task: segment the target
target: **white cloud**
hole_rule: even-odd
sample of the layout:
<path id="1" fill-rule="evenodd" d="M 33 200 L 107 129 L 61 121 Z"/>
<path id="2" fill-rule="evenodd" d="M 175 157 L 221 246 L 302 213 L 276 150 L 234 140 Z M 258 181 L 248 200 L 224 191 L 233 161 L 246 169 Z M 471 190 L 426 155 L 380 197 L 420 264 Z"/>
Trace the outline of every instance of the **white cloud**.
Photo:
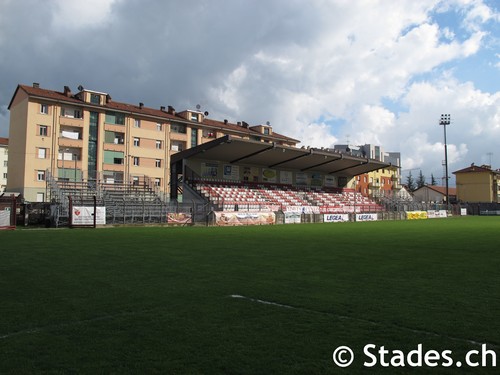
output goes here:
<path id="1" fill-rule="evenodd" d="M 53 20 L 53 25 L 57 28 L 74 29 L 78 29 L 90 26 L 97 26 L 107 21 L 111 13 L 111 9 L 113 5 L 117 0 L 87 0 L 83 1 L 79 0 L 54 0 L 56 5 Z"/>
<path id="2" fill-rule="evenodd" d="M 478 161 L 487 150 L 494 152 L 500 129 L 499 92 L 485 93 L 472 82 L 455 77 L 460 66 L 493 45 L 496 39 L 491 33 L 499 21 L 497 13 L 480 0 L 328 1 L 280 1 L 173 0 L 169 1 L 105 0 L 79 1 L 57 0 L 42 3 L 37 0 L 3 1 L 4 12 L 0 13 L 0 71 L 3 75 L 0 97 L 0 108 L 6 108 L 17 83 L 41 82 L 42 87 L 61 89 L 63 85 L 78 85 L 109 92 L 116 101 L 143 102 L 148 106 L 173 105 L 180 110 L 200 103 L 212 118 L 260 124 L 270 121 L 275 131 L 302 140 L 303 145 L 326 147 L 339 142 L 344 143 L 348 133 L 351 142 L 381 144 L 386 151 L 401 151 L 405 168 L 420 167 L 440 175 L 443 146 L 442 128 L 437 125 L 441 112 L 451 113 L 454 123 L 449 127 L 450 161 L 453 165 Z M 16 25 L 23 22 L 26 7 L 39 15 L 19 29 Z M 498 59 L 484 65 L 500 67 Z M 46 25 L 52 19 L 52 28 Z"/>

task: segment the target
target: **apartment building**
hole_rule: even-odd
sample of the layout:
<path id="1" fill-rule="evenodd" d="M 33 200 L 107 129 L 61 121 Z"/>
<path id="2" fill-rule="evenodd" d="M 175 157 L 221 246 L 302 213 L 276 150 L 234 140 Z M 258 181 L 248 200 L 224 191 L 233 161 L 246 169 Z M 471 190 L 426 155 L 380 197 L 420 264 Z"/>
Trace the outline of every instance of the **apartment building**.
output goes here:
<path id="1" fill-rule="evenodd" d="M 8 143 L 9 143 L 7 138 L 0 137 L 0 194 L 6 190 L 7 182 L 8 170 Z"/>
<path id="2" fill-rule="evenodd" d="M 380 161 L 391 164 L 389 167 L 356 176 L 352 183 L 353 187 L 364 196 L 371 197 L 376 197 L 387 196 L 402 189 L 400 178 L 400 164 L 401 156 L 399 152 L 385 152 L 382 147 L 370 144 L 360 145 L 361 146 L 343 145 L 335 145 L 334 149 L 339 152 Z"/>
<path id="3" fill-rule="evenodd" d="M 46 180 L 53 177 L 70 181 L 90 181 L 99 179 L 111 183 L 125 181 L 140 182 L 147 181 L 152 184 L 161 192 L 168 193 L 170 173 L 170 157 L 175 153 L 229 134 L 240 138 L 294 147 L 299 141 L 295 139 L 276 133 L 269 124 L 251 126 L 245 122 L 231 123 L 227 120 L 219 121 L 208 118 L 208 113 L 198 109 L 178 112 L 171 106 L 156 108 L 146 107 L 143 103 L 131 104 L 113 101 L 109 94 L 80 87 L 75 95 L 67 85 L 62 91 L 43 89 L 37 82 L 32 85 L 18 85 L 9 105 L 10 115 L 9 142 L 12 150 L 16 150 L 8 164 L 8 190 L 21 193 L 27 201 L 43 201 L 47 199 Z"/>
<path id="4" fill-rule="evenodd" d="M 363 195 L 371 198 L 391 195 L 394 192 L 399 191 L 402 187 L 400 183 L 400 174 L 399 167 L 393 166 L 391 166 L 364 174 L 359 175 L 355 177 L 356 182 L 355 189 Z"/>
<path id="5" fill-rule="evenodd" d="M 484 165 L 478 166 L 473 163 L 470 166 L 453 172 L 456 178 L 457 199 L 462 202 L 481 203 L 500 203 L 500 170 L 493 170 L 490 165 Z"/>

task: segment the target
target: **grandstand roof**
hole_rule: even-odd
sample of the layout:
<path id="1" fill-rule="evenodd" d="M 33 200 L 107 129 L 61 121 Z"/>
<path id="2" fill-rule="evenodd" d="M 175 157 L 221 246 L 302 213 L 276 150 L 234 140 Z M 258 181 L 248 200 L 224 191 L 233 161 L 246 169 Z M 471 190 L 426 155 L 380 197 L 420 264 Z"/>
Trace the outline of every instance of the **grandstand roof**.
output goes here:
<path id="1" fill-rule="evenodd" d="M 313 148 L 297 148 L 275 144 L 241 139 L 233 136 L 228 135 L 172 155 L 171 161 L 172 165 L 184 159 L 194 158 L 252 165 L 269 168 L 287 169 L 305 171 L 312 171 L 340 176 L 350 177 L 390 166 L 390 164 L 371 159 L 358 157 L 341 153 Z"/>

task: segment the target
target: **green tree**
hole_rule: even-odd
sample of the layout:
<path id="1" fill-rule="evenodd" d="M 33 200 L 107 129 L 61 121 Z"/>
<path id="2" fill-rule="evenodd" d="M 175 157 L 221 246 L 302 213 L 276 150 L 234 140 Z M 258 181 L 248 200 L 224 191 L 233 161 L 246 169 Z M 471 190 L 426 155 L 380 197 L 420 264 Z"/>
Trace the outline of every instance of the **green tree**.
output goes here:
<path id="1" fill-rule="evenodd" d="M 421 188 L 421 187 L 425 186 L 425 177 L 422 172 L 422 170 L 421 169 L 418 178 L 416 182 L 417 188 Z"/>
<path id="2" fill-rule="evenodd" d="M 436 186 L 437 184 L 435 177 L 434 178 L 433 174 L 431 174 L 431 184 L 432 186 Z"/>
<path id="3" fill-rule="evenodd" d="M 406 184 L 409 190 L 409 191 L 413 192 L 412 191 L 416 190 L 416 187 L 414 179 L 412 175 L 411 170 L 408 175 L 406 180 Z"/>

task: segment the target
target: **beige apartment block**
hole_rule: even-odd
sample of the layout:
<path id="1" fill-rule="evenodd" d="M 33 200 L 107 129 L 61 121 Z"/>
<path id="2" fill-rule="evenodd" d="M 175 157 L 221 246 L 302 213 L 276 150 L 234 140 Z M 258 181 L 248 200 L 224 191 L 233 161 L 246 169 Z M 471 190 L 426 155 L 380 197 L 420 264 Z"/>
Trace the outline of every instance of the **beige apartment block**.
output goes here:
<path id="1" fill-rule="evenodd" d="M 21 193 L 27 201 L 47 201 L 46 181 L 51 178 L 60 180 L 79 181 L 133 182 L 150 184 L 159 192 L 167 194 L 169 190 L 170 168 L 170 156 L 178 152 L 208 142 L 225 135 L 294 147 L 300 141 L 274 132 L 269 124 L 251 126 L 244 122 L 231 123 L 226 120 L 218 121 L 208 118 L 208 112 L 202 112 L 198 109 L 178 112 L 171 106 L 156 109 L 147 107 L 142 103 L 130 104 L 113 101 L 109 94 L 80 87 L 75 95 L 67 85 L 62 91 L 46 90 L 35 83 L 31 86 L 18 85 L 9 105 L 10 115 L 9 144 L 11 152 L 9 156 L 7 190 Z"/>
<path id="2" fill-rule="evenodd" d="M 500 170 L 491 170 L 491 166 L 487 165 L 478 166 L 473 163 L 470 166 L 454 172 L 456 178 L 457 198 L 460 202 L 483 203 L 495 203 L 500 202 Z"/>

